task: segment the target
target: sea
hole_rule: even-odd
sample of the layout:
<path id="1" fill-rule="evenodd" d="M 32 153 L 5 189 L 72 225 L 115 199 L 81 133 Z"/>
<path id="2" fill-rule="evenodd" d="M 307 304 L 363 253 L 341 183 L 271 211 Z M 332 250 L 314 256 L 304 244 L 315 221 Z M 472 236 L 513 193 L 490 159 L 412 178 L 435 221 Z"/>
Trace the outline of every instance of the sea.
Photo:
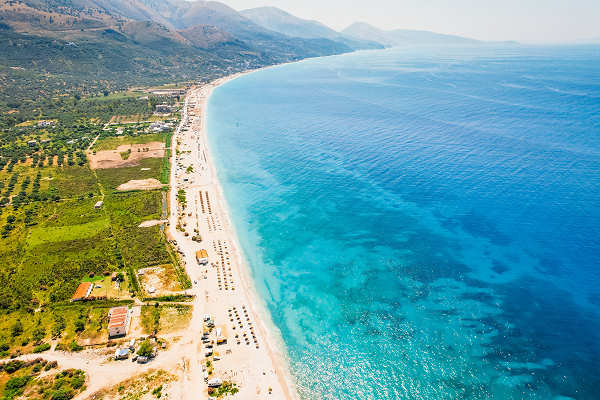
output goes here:
<path id="1" fill-rule="evenodd" d="M 229 82 L 215 90 L 208 104 L 207 125 L 210 144 L 233 220 L 257 290 L 281 338 L 301 399 L 600 399 L 600 46 L 493 46 L 396 48 L 312 59 L 258 71 Z"/>

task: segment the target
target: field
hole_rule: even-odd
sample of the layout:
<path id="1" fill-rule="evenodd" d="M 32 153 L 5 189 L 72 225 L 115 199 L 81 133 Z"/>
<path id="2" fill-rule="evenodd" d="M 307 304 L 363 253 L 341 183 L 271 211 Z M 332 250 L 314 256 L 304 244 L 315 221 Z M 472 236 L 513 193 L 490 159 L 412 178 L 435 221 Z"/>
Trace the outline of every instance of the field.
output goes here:
<path id="1" fill-rule="evenodd" d="M 193 307 L 187 305 L 173 304 L 172 305 L 146 306 L 142 306 L 141 317 L 141 322 L 144 334 L 166 334 L 176 332 L 185 329 L 189 324 Z"/>
<path id="2" fill-rule="evenodd" d="M 92 149 L 96 151 L 109 150 L 114 150 L 123 145 L 140 144 L 154 142 L 164 142 L 166 134 L 164 133 L 152 133 L 136 136 L 118 136 L 104 137 L 99 139 L 94 145 Z"/>
<path id="3" fill-rule="evenodd" d="M 97 302 L 73 303 L 57 303 L 40 309 L 36 312 L 29 312 L 25 310 L 14 311 L 0 316 L 0 349 L 3 349 L 0 356 L 6 357 L 10 354 L 23 354 L 32 352 L 37 346 L 55 341 L 58 348 L 70 351 L 76 351 L 81 350 L 77 344 L 85 344 L 102 336 L 106 336 L 106 328 L 108 311 L 111 307 L 121 304 L 127 304 L 127 302 L 101 301 Z"/>
<path id="4" fill-rule="evenodd" d="M 139 227 L 140 222 L 164 218 L 163 207 L 167 197 L 161 189 L 138 191 L 118 191 L 118 186 L 133 180 L 162 178 L 166 165 L 162 158 L 139 158 L 135 166 L 93 170 L 84 151 L 94 137 L 100 135 L 96 146 L 107 149 L 123 144 L 166 143 L 170 133 L 115 136 L 113 131 L 104 131 L 99 122 L 108 120 L 102 112 L 92 112 L 88 119 L 76 121 L 66 118 L 44 116 L 43 120 L 56 119 L 55 125 L 41 130 L 34 126 L 17 127 L 0 135 L 0 311 L 0 350 L 4 356 L 43 350 L 51 341 L 67 351 L 77 351 L 81 346 L 105 340 L 108 309 L 119 301 L 132 301 L 133 297 L 146 295 L 140 288 L 136 272 L 143 267 L 163 266 L 168 288 L 181 288 L 190 280 L 184 275 L 166 240 L 161 226 Z M 114 96 L 92 100 L 92 110 L 118 109 L 117 103 L 126 111 L 137 108 L 145 115 L 151 115 L 154 102 L 140 104 L 132 95 Z M 85 280 L 101 286 L 91 293 L 92 297 L 109 299 L 78 303 L 68 303 L 78 284 Z M 124 281 L 117 286 L 109 279 L 113 272 L 119 272 Z M 36 143 L 15 148 L 14 143 L 24 143 L 33 139 Z M 100 200 L 102 205 L 94 207 Z"/>

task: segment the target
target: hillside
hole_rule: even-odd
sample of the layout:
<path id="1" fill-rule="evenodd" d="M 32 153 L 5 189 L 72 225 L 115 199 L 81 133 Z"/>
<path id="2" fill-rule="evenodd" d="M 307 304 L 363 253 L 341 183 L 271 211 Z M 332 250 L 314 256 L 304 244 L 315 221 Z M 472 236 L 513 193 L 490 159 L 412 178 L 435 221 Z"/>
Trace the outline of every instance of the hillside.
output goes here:
<path id="1" fill-rule="evenodd" d="M 353 38 L 378 42 L 387 46 L 422 45 L 462 45 L 477 44 L 482 42 L 473 39 L 452 35 L 448 35 L 425 31 L 399 29 L 388 31 L 379 29 L 366 23 L 358 22 L 348 27 L 341 32 Z"/>
<path id="2" fill-rule="evenodd" d="M 83 95 L 124 88 L 132 84 L 154 84 L 177 80 L 209 79 L 233 72 L 316 56 L 336 54 L 352 51 L 351 46 L 325 38 L 295 38 L 261 27 L 224 4 L 216 2 L 173 0 L 0 0 L 0 83 L 0 110 L 5 109 L 4 102 L 50 95 L 79 93 Z"/>

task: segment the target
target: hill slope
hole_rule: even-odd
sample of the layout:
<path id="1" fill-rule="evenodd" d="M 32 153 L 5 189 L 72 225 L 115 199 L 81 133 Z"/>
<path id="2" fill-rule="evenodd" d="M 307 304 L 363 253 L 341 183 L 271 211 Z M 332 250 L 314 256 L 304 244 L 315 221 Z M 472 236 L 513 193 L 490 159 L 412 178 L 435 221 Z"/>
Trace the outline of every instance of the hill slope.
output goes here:
<path id="1" fill-rule="evenodd" d="M 81 94 L 96 92 L 105 88 L 113 90 L 134 83 L 161 83 L 169 81 L 216 77 L 233 72 L 316 56 L 337 54 L 352 51 L 351 46 L 326 38 L 302 38 L 290 37 L 258 25 L 226 5 L 217 2 L 168 0 L 0 0 L 0 98 L 11 100 L 32 96 L 44 96 L 77 92 Z"/>

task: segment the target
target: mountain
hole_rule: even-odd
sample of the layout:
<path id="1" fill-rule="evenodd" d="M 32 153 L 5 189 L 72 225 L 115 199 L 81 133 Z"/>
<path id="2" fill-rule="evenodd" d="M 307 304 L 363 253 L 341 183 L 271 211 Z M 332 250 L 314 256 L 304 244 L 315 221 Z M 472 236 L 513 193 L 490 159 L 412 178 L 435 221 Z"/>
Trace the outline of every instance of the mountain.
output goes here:
<path id="1" fill-rule="evenodd" d="M 326 38 L 346 45 L 354 49 L 367 49 L 384 48 L 381 44 L 375 42 L 353 38 L 342 34 L 317 21 L 302 19 L 276 7 L 260 7 L 240 11 L 241 15 L 264 28 L 292 37 L 307 38 Z"/>
<path id="2" fill-rule="evenodd" d="M 311 20 L 307 20 L 296 17 L 276 7 L 260 7 L 258 8 L 248 9 L 240 11 L 241 15 L 249 19 L 255 23 L 265 28 L 290 36 L 305 38 L 322 38 L 335 39 L 341 36 L 339 33 L 332 29 L 317 21 Z"/>
<path id="3" fill-rule="evenodd" d="M 0 0 L 0 101 L 0 107 L 4 99 L 28 98 L 72 94 L 98 93 L 105 89 L 118 90 L 133 84 L 155 84 L 178 80 L 209 79 L 240 71 L 311 57 L 345 53 L 353 50 L 348 41 L 331 39 L 326 37 L 294 37 L 261 26 L 223 3 L 210 1 L 160 0 Z"/>
<path id="4" fill-rule="evenodd" d="M 453 35 L 448 35 L 425 31 L 396 29 L 388 31 L 379 29 L 366 23 L 357 22 L 343 30 L 342 33 L 357 39 L 373 41 L 381 43 L 387 46 L 422 45 L 466 45 L 482 43 L 476 40 Z"/>

